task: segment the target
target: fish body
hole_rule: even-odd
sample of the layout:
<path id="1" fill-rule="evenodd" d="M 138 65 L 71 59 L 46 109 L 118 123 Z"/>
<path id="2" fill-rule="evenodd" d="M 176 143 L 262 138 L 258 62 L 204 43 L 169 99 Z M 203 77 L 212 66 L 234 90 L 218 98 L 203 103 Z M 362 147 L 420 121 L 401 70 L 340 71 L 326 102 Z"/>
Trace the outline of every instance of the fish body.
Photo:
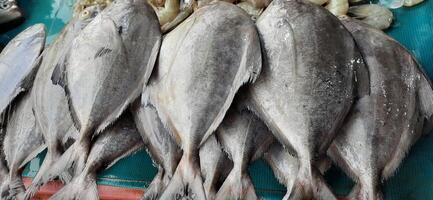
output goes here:
<path id="1" fill-rule="evenodd" d="M 315 184 L 313 178 L 312 161 L 324 155 L 335 135 L 336 131 L 342 123 L 352 104 L 354 96 L 354 69 L 363 66 L 362 58 L 350 34 L 337 18 L 323 8 L 301 0 L 274 0 L 257 20 L 256 24 L 261 37 L 264 60 L 262 72 L 255 84 L 249 87 L 248 95 L 249 107 L 266 124 L 276 137 L 292 154 L 297 156 L 300 161 L 299 173 L 291 199 L 303 199 L 321 198 L 314 192 Z"/>
<path id="2" fill-rule="evenodd" d="M 15 0 L 0 0 L 0 25 L 2 28 L 3 30 L 5 24 L 7 24 L 11 23 L 15 21 L 18 21 L 23 18 L 23 14 L 21 10 L 17 5 Z"/>
<path id="3" fill-rule="evenodd" d="M 11 111 L 10 117 L 7 125 L 6 134 L 4 141 L 4 148 L 5 156 L 9 170 L 9 176 L 7 181 L 3 182 L 1 197 L 3 199 L 22 199 L 24 195 L 25 189 L 21 175 L 21 170 L 25 165 L 28 162 L 43 150 L 45 149 L 44 141 L 41 133 L 37 126 L 35 118 L 32 109 L 32 100 L 31 96 L 28 92 L 19 100 Z"/>
<path id="4" fill-rule="evenodd" d="M 161 35 L 156 15 L 150 6 L 145 1 L 119 0 L 109 5 L 86 26 L 72 42 L 72 47 L 64 61 L 57 66 L 52 78 L 53 82 L 62 85 L 66 92 L 73 121 L 79 132 L 79 137 L 74 144 L 74 150 L 65 155 L 65 165 L 59 169 L 73 165 L 79 172 L 83 168 L 90 146 L 90 140 L 94 134 L 98 134 L 117 119 L 129 104 L 138 97 L 152 70 L 160 45 Z"/>
<path id="5" fill-rule="evenodd" d="M 354 180 L 357 180 L 357 184 L 352 191 L 349 198 L 358 199 L 383 199 L 382 194 L 379 188 L 381 181 L 391 176 L 395 171 L 410 148 L 423 133 L 424 122 L 430 122 L 433 111 L 433 91 L 428 78 L 422 71 L 415 59 L 404 47 L 381 31 L 356 20 L 346 18 L 343 23 L 352 34 L 362 54 L 369 73 L 369 81 L 367 81 L 369 92 L 359 97 L 354 106 L 339 134 L 329 149 L 328 154 L 334 162 Z"/>
<path id="6" fill-rule="evenodd" d="M 268 133 L 272 137 L 272 133 L 269 132 L 264 124 L 248 111 L 238 111 L 235 109 L 230 109 L 223 121 L 215 133 L 221 144 L 233 162 L 233 168 L 219 190 L 215 199 L 252 199 L 258 199 L 253 185 L 251 179 L 248 174 L 248 166 L 255 152 L 255 148 L 260 146 L 260 143 L 256 144 L 255 138 L 262 132 Z"/>
<path id="7" fill-rule="evenodd" d="M 43 49 L 45 44 L 45 26 L 41 24 L 36 24 L 24 30 L 13 39 L 7 45 L 0 54 L 0 89 L 1 93 L 0 97 L 0 114 L 4 113 L 6 109 L 11 103 L 20 93 L 29 89 L 33 83 L 34 77 L 39 65 L 39 56 Z"/>
<path id="8" fill-rule="evenodd" d="M 142 198 L 144 200 L 153 200 L 159 196 L 168 184 L 174 174 L 175 171 L 182 154 L 181 150 L 175 142 L 166 128 L 162 123 L 154 107 L 150 106 L 151 105 L 145 106 L 140 105 L 140 100 L 134 103 L 132 109 L 132 113 L 137 126 L 137 128 L 141 135 L 146 149 L 155 164 L 158 168 L 158 173 L 150 184 Z"/>
<path id="9" fill-rule="evenodd" d="M 88 7 L 78 16 L 73 18 L 66 26 L 60 35 L 52 45 L 43 52 L 40 69 L 36 75 L 33 91 L 33 99 L 35 115 L 38 125 L 44 137 L 45 143 L 47 146 L 47 153 L 43 162 L 37 174 L 33 179 L 32 183 L 26 192 L 26 199 L 30 199 L 38 189 L 48 181 L 43 178 L 51 167 L 60 157 L 66 148 L 66 142 L 71 139 L 76 139 L 78 136 L 78 132 L 73 124 L 65 92 L 61 86 L 52 83 L 51 78 L 56 65 L 63 57 L 67 50 L 71 48 L 71 44 L 73 40 L 79 33 L 101 10 L 100 6 L 96 5 Z M 66 182 L 71 178 L 69 173 L 63 171 L 59 176 L 62 181 Z"/>
<path id="10" fill-rule="evenodd" d="M 199 148 L 219 125 L 232 102 L 235 95 L 241 85 L 253 81 L 260 71 L 261 63 L 260 43 L 254 24 L 246 13 L 234 5 L 224 2 L 216 2 L 199 9 L 181 24 L 165 36 L 159 55 L 158 66 L 147 87 L 144 88 L 142 103 L 154 105 L 163 123 L 168 129 L 175 140 L 182 147 L 183 156 L 169 185 L 162 195 L 160 199 L 187 198 L 206 199 L 203 188 L 203 183 L 199 166 Z"/>
<path id="11" fill-rule="evenodd" d="M 96 174 L 100 171 L 110 167 L 119 160 L 135 152 L 143 147 L 143 142 L 137 129 L 130 113 L 127 112 L 121 116 L 117 122 L 94 138 L 92 145 L 84 170 L 72 179 L 70 183 L 66 184 L 63 188 L 53 195 L 50 199 L 55 200 L 71 200 L 76 199 L 97 200 L 99 199 L 96 182 Z"/>
<path id="12" fill-rule="evenodd" d="M 203 185 L 207 199 L 211 200 L 215 199 L 216 194 L 222 184 L 229 174 L 233 167 L 233 163 L 228 157 L 217 140 L 215 134 L 212 134 L 201 147 L 199 151 L 200 165 L 204 183 Z"/>

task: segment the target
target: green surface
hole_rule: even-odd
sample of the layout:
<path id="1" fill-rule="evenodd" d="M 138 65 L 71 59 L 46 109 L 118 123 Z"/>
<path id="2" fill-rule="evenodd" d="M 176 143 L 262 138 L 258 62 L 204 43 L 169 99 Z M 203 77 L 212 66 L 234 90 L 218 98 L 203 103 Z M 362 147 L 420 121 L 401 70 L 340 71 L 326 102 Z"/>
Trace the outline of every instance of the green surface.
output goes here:
<path id="1" fill-rule="evenodd" d="M 387 200 L 410 200 L 415 199 L 424 200 L 433 199 L 433 153 L 433 134 L 422 138 L 411 150 L 394 177 L 384 183 L 383 191 Z M 405 8 L 394 10 L 396 19 L 393 27 L 387 32 L 407 47 L 419 60 L 430 77 L 433 78 L 433 53 L 432 49 L 433 43 L 433 0 L 429 0 L 418 6 L 409 9 Z M 48 27 L 49 36 L 48 41 L 52 41 L 54 37 L 69 19 L 72 1 L 50 0 L 21 0 L 20 5 L 25 9 L 27 21 L 17 29 L 0 36 L 0 43 L 4 43 L 13 37 L 16 33 L 29 25 L 42 22 Z M 111 168 L 99 174 L 99 183 L 109 185 L 132 188 L 142 188 L 149 184 L 156 172 L 156 168 L 152 166 L 152 162 L 144 150 L 121 160 Z M 284 187 L 279 184 L 273 176 L 271 169 L 260 159 L 251 165 L 249 170 L 258 193 L 268 199 L 281 199 L 285 192 Z M 333 168 L 326 174 L 326 178 L 337 194 L 343 195 L 348 193 L 353 184 L 338 168 Z M 32 177 L 36 173 L 43 158 L 43 154 L 32 160 L 25 170 L 23 175 Z"/>

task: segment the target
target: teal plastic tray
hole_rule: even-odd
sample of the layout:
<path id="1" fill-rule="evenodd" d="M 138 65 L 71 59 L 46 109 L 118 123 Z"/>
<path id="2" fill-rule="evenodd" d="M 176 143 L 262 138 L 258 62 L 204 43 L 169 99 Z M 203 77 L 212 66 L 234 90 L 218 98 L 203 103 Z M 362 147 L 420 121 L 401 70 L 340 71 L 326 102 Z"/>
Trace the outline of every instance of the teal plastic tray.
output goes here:
<path id="1" fill-rule="evenodd" d="M 433 135 L 431 134 L 420 139 L 412 149 L 394 176 L 383 183 L 383 188 L 385 199 L 390 200 L 426 200 L 433 199 L 433 153 Z M 431 79 L 433 75 L 433 0 L 428 0 L 422 4 L 411 8 L 404 8 L 393 10 L 396 18 L 392 28 L 387 32 L 408 48 L 418 59 Z M 48 30 L 48 42 L 52 42 L 55 37 L 71 16 L 72 0 L 22 0 L 18 2 L 25 12 L 27 21 L 19 27 L 0 36 L 0 44 L 4 44 L 20 31 L 34 23 L 44 23 Z M 121 160 L 115 165 L 99 174 L 98 179 L 99 184 L 130 188 L 143 188 L 148 185 L 156 173 L 156 169 L 145 151 L 140 151 L 135 154 Z M 285 188 L 276 181 L 270 168 L 264 161 L 260 160 L 251 165 L 249 170 L 258 194 L 268 199 L 281 199 L 285 193 Z M 351 180 L 336 168 L 332 168 L 325 176 L 337 195 L 342 196 L 348 193 L 353 185 Z M 28 164 L 24 172 L 24 176 L 31 177 L 35 176 L 43 159 L 44 152 Z"/>

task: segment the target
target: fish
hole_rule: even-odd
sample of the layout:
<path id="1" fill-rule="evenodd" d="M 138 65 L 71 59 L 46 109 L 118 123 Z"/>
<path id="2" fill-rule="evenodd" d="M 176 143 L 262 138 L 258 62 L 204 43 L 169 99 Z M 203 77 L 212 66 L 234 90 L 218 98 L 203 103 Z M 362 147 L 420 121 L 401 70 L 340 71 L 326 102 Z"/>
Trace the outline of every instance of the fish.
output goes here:
<path id="1" fill-rule="evenodd" d="M 60 85 L 64 88 L 67 96 L 69 108 L 74 124 L 79 131 L 79 136 L 75 143 L 69 148 L 75 149 L 61 156 L 58 166 L 52 167 L 50 175 L 71 167 L 78 172 L 82 171 L 87 159 L 92 137 L 100 133 L 116 120 L 123 112 L 140 94 L 152 71 L 161 42 L 161 34 L 156 15 L 150 6 L 143 0 L 119 0 L 113 2 L 94 18 L 79 34 L 73 41 L 71 49 L 65 56 L 62 62 L 58 63 L 53 73 L 52 78 L 53 83 Z"/>
<path id="2" fill-rule="evenodd" d="M 433 92 L 431 83 L 429 79 L 420 67 L 414 56 L 399 43 L 381 31 L 354 19 L 343 17 L 342 22 L 351 33 L 360 49 L 369 73 L 367 81 L 362 82 L 370 88 L 358 98 L 339 133 L 328 150 L 328 155 L 333 161 L 338 166 L 357 183 L 348 197 L 356 199 L 384 199 L 380 189 L 381 182 L 392 176 L 411 147 L 422 135 L 430 130 L 425 130 L 431 123 L 433 111 Z"/>
<path id="3" fill-rule="evenodd" d="M 28 90 L 32 86 L 35 74 L 37 72 L 40 62 L 40 55 L 44 47 L 46 34 L 44 24 L 36 24 L 29 27 L 20 33 L 10 41 L 0 54 L 0 114 L 4 114 L 7 108 L 16 97 L 23 92 Z"/>
<path id="4" fill-rule="evenodd" d="M 115 124 L 96 136 L 93 140 L 91 148 L 84 170 L 78 175 L 73 178 L 71 182 L 67 184 L 50 198 L 50 200 L 71 200 L 76 199 L 99 200 L 99 198 L 96 181 L 97 173 L 112 166 L 120 160 L 136 152 L 142 148 L 144 144 L 142 139 L 135 125 L 133 118 L 129 112 L 125 112 Z"/>
<path id="5" fill-rule="evenodd" d="M 216 194 L 224 181 L 226 179 L 233 167 L 233 163 L 228 157 L 217 140 L 215 134 L 212 134 L 200 148 L 199 153 L 200 165 L 204 183 L 203 184 L 204 189 L 205 193 L 207 199 L 211 200 L 215 199 Z"/>
<path id="6" fill-rule="evenodd" d="M 62 31 L 60 35 L 51 46 L 44 50 L 40 68 L 36 75 L 33 90 L 33 106 L 36 119 L 38 126 L 42 132 L 47 149 L 47 153 L 43 162 L 36 176 L 33 178 L 32 183 L 27 189 L 25 199 L 30 200 L 41 186 L 45 185 L 49 181 L 45 177 L 47 172 L 56 161 L 57 161 L 67 148 L 67 141 L 77 139 L 78 133 L 73 123 L 69 109 L 65 91 L 60 86 L 52 84 L 51 77 L 57 63 L 63 56 L 71 46 L 72 41 L 80 32 L 102 9 L 99 5 L 94 5 L 86 8 L 76 17 L 71 20 Z M 60 179 L 66 183 L 72 178 L 68 171 L 64 171 L 59 174 Z"/>
<path id="7" fill-rule="evenodd" d="M 263 58 L 264 62 L 261 74 L 255 83 L 248 87 L 246 94 L 247 107 L 263 121 L 281 144 L 299 159 L 300 167 L 294 187 L 289 199 L 320 199 L 319 194 L 315 192 L 317 188 L 314 176 L 319 176 L 314 169 L 314 160 L 324 156 L 329 146 L 350 109 L 354 99 L 355 71 L 359 68 L 365 68 L 361 55 L 352 37 L 338 19 L 322 7 L 300 0 L 274 0 L 258 19 L 256 23 L 262 43 Z"/>
<path id="8" fill-rule="evenodd" d="M 227 113 L 222 123 L 215 132 L 217 137 L 225 151 L 228 153 L 229 157 L 233 162 L 233 168 L 219 190 L 215 199 L 219 200 L 228 199 L 259 199 L 256 193 L 250 177 L 248 174 L 248 167 L 255 152 L 255 147 L 260 145 L 255 139 L 261 132 L 268 133 L 269 137 L 273 137 L 272 133 L 268 131 L 266 126 L 255 116 L 249 111 L 244 110 L 239 112 L 236 108 L 231 108 Z"/>
<path id="9" fill-rule="evenodd" d="M 3 31 L 4 30 L 3 28 L 8 24 L 15 22 L 18 22 L 23 19 L 23 14 L 22 10 L 18 7 L 15 0 L 0 0 L 0 28 L 1 26 Z"/>
<path id="10" fill-rule="evenodd" d="M 5 157 L 9 171 L 8 177 L 6 181 L 2 183 L 1 194 L 1 199 L 22 199 L 24 195 L 25 189 L 21 175 L 21 170 L 24 168 L 25 164 L 35 157 L 46 148 L 42 135 L 36 124 L 32 109 L 32 100 L 30 92 L 19 98 L 18 98 L 11 111 L 6 130 L 3 147 L 5 153 Z"/>
<path id="11" fill-rule="evenodd" d="M 393 14 L 389 9 L 380 5 L 374 4 L 365 4 L 363 5 L 353 6 L 348 9 L 348 16 L 359 20 L 374 27 L 379 29 L 384 30 L 390 27 L 394 19 Z"/>
<path id="12" fill-rule="evenodd" d="M 157 113 L 155 108 L 150 105 L 146 106 L 142 106 L 140 98 L 131 107 L 131 111 L 138 130 L 144 142 L 145 148 L 149 154 L 158 170 L 158 173 L 150 184 L 146 189 L 144 194 L 141 200 L 149 200 L 158 199 L 159 196 L 168 184 L 174 173 L 182 155 L 182 151 L 175 142 L 166 128 L 162 123 Z"/>
<path id="13" fill-rule="evenodd" d="M 166 34 L 162 43 L 157 66 L 147 86 L 143 88 L 142 99 L 142 104 L 154 106 L 161 120 L 178 145 L 182 147 L 183 154 L 174 175 L 166 189 L 159 199 L 189 198 L 200 199 L 206 199 L 199 164 L 199 148 L 218 127 L 232 102 L 239 88 L 243 85 L 253 82 L 260 72 L 261 64 L 261 54 L 260 43 L 254 23 L 244 11 L 232 4 L 224 2 L 215 2 L 199 9 L 173 30 Z"/>

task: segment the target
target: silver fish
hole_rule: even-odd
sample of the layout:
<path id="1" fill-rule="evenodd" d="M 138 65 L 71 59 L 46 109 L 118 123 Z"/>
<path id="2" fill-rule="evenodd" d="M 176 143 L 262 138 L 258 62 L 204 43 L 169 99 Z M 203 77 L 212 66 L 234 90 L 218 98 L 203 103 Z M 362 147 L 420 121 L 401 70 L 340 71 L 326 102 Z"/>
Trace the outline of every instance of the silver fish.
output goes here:
<path id="1" fill-rule="evenodd" d="M 7 180 L 2 183 L 1 195 L 1 199 L 23 199 L 25 190 L 21 175 L 21 170 L 25 165 L 29 161 L 46 148 L 42 135 L 37 126 L 35 118 L 32 109 L 32 100 L 31 96 L 28 92 L 16 103 L 12 109 L 7 126 L 5 139 L 4 140 L 4 148 L 5 156 L 9 170 L 9 176 Z"/>
<path id="2" fill-rule="evenodd" d="M 228 157 L 217 140 L 215 134 L 212 134 L 201 147 L 199 151 L 200 165 L 204 183 L 203 185 L 207 199 L 211 200 L 215 199 L 216 194 L 222 184 L 229 174 L 233 167 L 233 163 Z"/>
<path id="3" fill-rule="evenodd" d="M 78 171 L 82 171 L 89 151 L 92 136 L 101 132 L 118 118 L 129 104 L 139 96 L 143 86 L 147 81 L 154 65 L 160 44 L 161 35 L 156 15 L 150 6 L 143 0 L 118 0 L 108 6 L 86 26 L 74 40 L 70 51 L 62 63 L 60 63 L 53 74 L 52 80 L 65 88 L 73 121 L 79 132 L 79 137 L 72 147 L 74 150 L 62 156 L 62 166 L 55 169 L 64 169 L 72 166 Z"/>
<path id="4" fill-rule="evenodd" d="M 41 24 L 37 24 L 28 28 L 19 34 L 13 39 L 7 45 L 0 54 L 0 89 L 1 93 L 0 98 L 0 114 L 4 113 L 6 108 L 10 105 L 14 98 L 20 94 L 20 93 L 29 89 L 33 83 L 33 80 L 39 66 L 39 56 L 42 51 L 45 44 L 45 26 Z"/>
<path id="5" fill-rule="evenodd" d="M 255 190 L 250 177 L 248 174 L 248 166 L 255 152 L 255 147 L 261 145 L 255 143 L 255 137 L 259 135 L 262 132 L 268 133 L 271 138 L 274 138 L 271 132 L 267 130 L 267 127 L 251 113 L 248 111 L 237 111 L 235 107 L 229 110 L 220 126 L 215 132 L 216 136 L 234 164 L 233 168 L 227 178 L 222 185 L 217 194 L 215 199 L 219 200 L 230 199 L 236 200 L 239 199 L 259 199 L 256 194 Z"/>
<path id="6" fill-rule="evenodd" d="M 168 184 L 172 177 L 179 161 L 182 155 L 181 149 L 177 145 L 166 128 L 165 128 L 157 114 L 156 110 L 151 106 L 141 106 L 139 100 L 132 105 L 132 112 L 138 129 L 144 142 L 146 149 L 155 164 L 158 168 L 158 172 L 146 191 L 142 198 L 144 200 L 152 200 L 157 199 Z"/>
<path id="7" fill-rule="evenodd" d="M 10 23 L 21 19 L 23 18 L 23 14 L 21 10 L 17 5 L 15 0 L 0 0 L 0 27 L 1 25 L 3 30 L 4 23 L 5 24 Z"/>
<path id="8" fill-rule="evenodd" d="M 359 47 L 369 71 L 369 80 L 364 82 L 370 89 L 357 100 L 340 133 L 328 150 L 328 154 L 335 163 L 353 179 L 358 181 L 349 197 L 356 199 L 383 199 L 379 186 L 382 181 L 393 175 L 395 171 L 410 148 L 422 134 L 423 125 L 431 125 L 423 122 L 431 122 L 433 111 L 433 92 L 431 84 L 428 78 L 423 72 L 413 56 L 401 45 L 381 31 L 356 20 L 347 18 L 342 21 L 352 34 Z"/>
<path id="9" fill-rule="evenodd" d="M 254 85 L 249 88 L 249 106 L 269 128 L 274 134 L 276 138 L 300 160 L 300 167 L 294 189 L 291 195 L 291 199 L 302 199 L 320 198 L 319 194 L 314 192 L 317 184 L 313 180 L 313 160 L 325 154 L 338 129 L 349 110 L 354 98 L 354 69 L 362 65 L 362 58 L 350 34 L 336 17 L 323 8 L 301 0 L 274 0 L 256 22 L 263 46 L 264 62 L 263 72 Z"/>
<path id="10" fill-rule="evenodd" d="M 95 200 L 99 199 L 96 181 L 96 177 L 97 173 L 112 166 L 119 160 L 135 152 L 143 147 L 143 142 L 136 128 L 132 116 L 127 112 L 111 127 L 110 127 L 96 137 L 92 143 L 91 149 L 84 169 L 81 173 L 74 177 L 71 182 L 67 184 L 50 198 L 50 200 L 72 200 L 76 199 Z"/>
<path id="11" fill-rule="evenodd" d="M 42 131 L 47 148 L 47 153 L 43 162 L 37 174 L 33 179 L 32 183 L 27 189 L 25 199 L 29 200 L 35 194 L 38 189 L 48 181 L 44 177 L 53 164 L 60 158 L 66 148 L 66 142 L 72 138 L 76 139 L 78 132 L 74 126 L 68 106 L 66 94 L 61 87 L 52 83 L 51 76 L 55 67 L 57 62 L 61 59 L 66 50 L 70 48 L 72 41 L 79 33 L 101 10 L 100 6 L 95 5 L 87 8 L 81 12 L 79 16 L 72 19 L 64 29 L 61 34 L 51 46 L 43 52 L 41 66 L 36 76 L 33 90 L 33 97 L 35 116 L 39 127 Z M 71 177 L 69 173 L 66 171 L 59 174 L 60 178 L 63 182 L 69 181 Z"/>
<path id="12" fill-rule="evenodd" d="M 246 13 L 235 5 L 224 2 L 215 2 L 198 10 L 175 29 L 166 35 L 162 44 L 159 56 L 158 67 L 148 86 L 144 88 L 142 99 L 144 105 L 150 104 L 155 107 L 164 125 L 169 129 L 170 133 L 183 150 L 183 156 L 170 183 L 162 195 L 161 199 L 185 198 L 206 199 L 199 164 L 199 148 L 220 124 L 234 97 L 240 86 L 248 82 L 253 82 L 260 71 L 261 63 L 260 43 L 254 24 Z"/>

